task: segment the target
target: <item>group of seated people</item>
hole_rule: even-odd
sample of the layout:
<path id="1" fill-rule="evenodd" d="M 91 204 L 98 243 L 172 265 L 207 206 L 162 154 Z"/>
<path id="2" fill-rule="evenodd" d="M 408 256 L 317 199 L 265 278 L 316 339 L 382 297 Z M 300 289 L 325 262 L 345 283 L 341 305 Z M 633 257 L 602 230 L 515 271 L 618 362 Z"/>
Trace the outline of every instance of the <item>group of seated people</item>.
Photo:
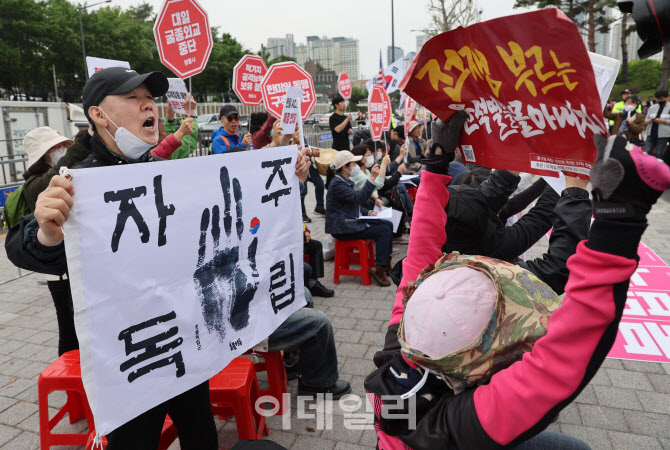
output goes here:
<path id="1" fill-rule="evenodd" d="M 613 344 L 626 302 L 628 283 L 638 263 L 637 250 L 652 206 L 670 185 L 670 166 L 630 145 L 623 136 L 593 137 L 599 153 L 591 172 L 592 200 L 585 180 L 566 175 L 566 187 L 560 194 L 541 179 L 519 191 L 519 172 L 468 167 L 458 162 L 458 142 L 467 114 L 458 111 L 448 123 L 437 119 L 431 125 L 432 142 L 422 142 L 419 124 L 409 122 L 407 142 L 404 129 L 396 128 L 388 146 L 362 138 L 351 151 L 339 151 L 329 170 L 325 208 L 325 231 L 337 239 L 374 239 L 376 264 L 370 275 L 382 286 L 391 286 L 387 276 L 393 269 L 399 284 L 383 348 L 373 356 L 376 370 L 363 383 L 373 406 L 379 448 L 589 448 L 579 439 L 545 429 L 593 378 Z M 36 138 L 44 173 L 31 166 L 43 187 L 28 190 L 34 215 L 25 216 L 7 237 L 6 247 L 10 259 L 22 268 L 58 275 L 65 274 L 63 238 L 53 198 L 68 198 L 71 185 L 56 172 L 65 163 L 89 167 L 160 159 L 145 155 L 131 162 L 107 129 L 112 119 L 122 124 L 133 118 L 121 106 L 104 100 L 117 93 L 90 94 L 84 87 L 84 104 L 95 131 L 75 141 Z M 294 314 L 269 337 L 270 350 L 282 350 L 298 366 L 299 394 L 331 393 L 338 399 L 352 390 L 349 384 L 339 379 L 333 330 L 326 315 L 305 307 Z M 136 444 L 138 428 L 154 439 L 161 427 L 151 418 L 179 405 L 193 407 L 192 417 L 175 420 L 182 448 L 216 449 L 216 430 L 203 394 L 208 387 L 207 382 L 134 419 L 109 435 L 108 449 L 129 448 Z M 376 215 L 372 208 L 384 205 L 399 210 L 410 225 L 407 258 L 393 268 L 391 262 L 394 238 L 393 224 L 384 220 L 361 218 Z M 280 126 L 268 117 L 255 132 L 235 142 L 246 149 L 270 147 L 301 141 L 300 135 L 282 136 Z M 305 248 L 314 275 L 305 277 L 308 289 L 315 289 L 323 269 L 322 251 L 304 224 Z M 135 88 L 156 97 L 167 91 L 167 79 L 138 77 Z M 551 230 L 548 250 L 540 257 L 526 261 L 518 258 Z M 236 149 L 223 121 L 237 122 L 229 107 L 221 112 L 225 139 L 212 143 L 212 148 Z M 401 193 L 400 176 L 411 172 L 418 187 L 415 203 Z M 87 86 L 103 77 L 136 77 L 106 68 L 90 77 Z M 302 183 L 307 182 L 308 165 L 302 152 L 295 169 Z M 506 227 L 506 219 L 537 199 L 535 205 L 514 224 Z"/>

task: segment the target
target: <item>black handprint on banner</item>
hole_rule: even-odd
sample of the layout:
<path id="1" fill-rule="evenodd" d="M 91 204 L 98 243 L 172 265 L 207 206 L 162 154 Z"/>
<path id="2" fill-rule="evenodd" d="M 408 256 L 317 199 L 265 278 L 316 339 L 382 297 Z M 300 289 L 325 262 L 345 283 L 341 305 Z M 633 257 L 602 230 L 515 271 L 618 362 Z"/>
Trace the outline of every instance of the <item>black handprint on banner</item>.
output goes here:
<path id="1" fill-rule="evenodd" d="M 221 249 L 220 242 L 221 231 L 219 206 L 215 205 L 211 210 L 211 233 L 213 241 L 213 257 L 205 263 L 207 234 L 210 224 L 210 209 L 206 209 L 202 212 L 197 266 L 193 276 L 196 289 L 200 298 L 205 324 L 209 332 L 215 331 L 222 343 L 225 337 L 225 324 L 226 317 L 235 331 L 245 328 L 249 322 L 249 306 L 254 297 L 258 284 L 258 273 L 255 260 L 258 242 L 258 238 L 254 238 L 248 248 L 248 259 L 251 275 L 250 279 L 240 266 L 240 248 L 244 225 L 242 217 L 242 194 L 239 181 L 234 177 L 232 185 L 234 199 L 236 204 L 236 241 L 231 237 L 232 227 L 230 180 L 227 168 L 223 167 L 220 173 L 220 179 L 224 200 L 224 214 L 223 221 L 226 240 Z"/>

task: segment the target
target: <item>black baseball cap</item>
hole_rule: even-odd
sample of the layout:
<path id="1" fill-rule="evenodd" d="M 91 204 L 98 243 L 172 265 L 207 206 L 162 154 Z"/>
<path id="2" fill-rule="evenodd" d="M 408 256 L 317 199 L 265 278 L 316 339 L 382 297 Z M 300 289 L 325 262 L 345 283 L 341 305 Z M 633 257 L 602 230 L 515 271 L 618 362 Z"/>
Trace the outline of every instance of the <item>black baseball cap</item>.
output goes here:
<path id="1" fill-rule="evenodd" d="M 88 79 L 83 89 L 82 96 L 84 112 L 90 123 L 91 121 L 88 111 L 91 106 L 97 106 L 103 101 L 106 96 L 122 94 L 133 90 L 143 83 L 154 97 L 159 97 L 165 94 L 170 86 L 167 77 L 160 72 L 152 72 L 141 75 L 135 71 L 121 67 L 110 67 L 97 72 Z"/>
<path id="2" fill-rule="evenodd" d="M 626 93 L 631 94 L 632 94 L 632 91 L 629 89 L 627 88 L 622 91 L 622 95 Z"/>
<path id="3" fill-rule="evenodd" d="M 236 108 L 232 105 L 224 105 L 221 109 L 219 115 L 219 120 L 221 120 L 221 118 L 225 116 L 227 118 L 232 114 L 239 114 Z"/>

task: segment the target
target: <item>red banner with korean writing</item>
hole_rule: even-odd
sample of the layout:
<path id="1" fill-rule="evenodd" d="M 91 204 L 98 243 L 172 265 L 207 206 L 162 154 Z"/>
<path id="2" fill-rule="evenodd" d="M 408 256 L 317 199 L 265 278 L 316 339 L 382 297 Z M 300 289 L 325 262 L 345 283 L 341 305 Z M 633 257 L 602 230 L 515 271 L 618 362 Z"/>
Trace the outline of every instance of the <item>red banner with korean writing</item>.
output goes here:
<path id="1" fill-rule="evenodd" d="M 493 168 L 513 170 L 553 176 L 560 170 L 567 175 L 588 178 L 596 152 L 591 136 L 607 133 L 594 76 L 587 52 L 577 27 L 562 13 L 553 8 L 491 20 L 437 35 L 424 45 L 407 72 L 399 88 L 446 122 L 457 110 L 464 110 L 469 114 L 461 138 L 461 149 L 465 161 Z"/>

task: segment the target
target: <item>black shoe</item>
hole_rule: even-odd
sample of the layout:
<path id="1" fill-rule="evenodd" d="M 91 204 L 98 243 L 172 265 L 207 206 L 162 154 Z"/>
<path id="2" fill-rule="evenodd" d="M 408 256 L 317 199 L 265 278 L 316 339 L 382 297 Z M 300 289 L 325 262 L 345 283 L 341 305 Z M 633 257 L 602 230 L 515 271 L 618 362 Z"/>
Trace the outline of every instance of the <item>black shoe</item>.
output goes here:
<path id="1" fill-rule="evenodd" d="M 324 388 L 320 388 L 305 386 L 300 379 L 299 381 L 298 390 L 298 396 L 306 396 L 314 398 L 319 394 L 332 394 L 332 400 L 338 400 L 352 391 L 351 387 L 348 382 L 341 380 L 336 381 L 336 383 L 330 386 Z"/>
<path id="2" fill-rule="evenodd" d="M 326 214 L 326 210 L 323 208 L 315 208 L 313 212 L 315 214 L 321 216 L 325 216 Z"/>
<path id="3" fill-rule="evenodd" d="M 310 217 L 309 217 L 305 214 L 302 215 L 303 223 L 311 223 L 312 221 Z"/>
<path id="4" fill-rule="evenodd" d="M 329 289 L 324 286 L 318 281 L 317 281 L 315 285 L 309 288 L 310 293 L 314 296 L 327 298 L 335 296 L 334 295 L 334 291 Z"/>

